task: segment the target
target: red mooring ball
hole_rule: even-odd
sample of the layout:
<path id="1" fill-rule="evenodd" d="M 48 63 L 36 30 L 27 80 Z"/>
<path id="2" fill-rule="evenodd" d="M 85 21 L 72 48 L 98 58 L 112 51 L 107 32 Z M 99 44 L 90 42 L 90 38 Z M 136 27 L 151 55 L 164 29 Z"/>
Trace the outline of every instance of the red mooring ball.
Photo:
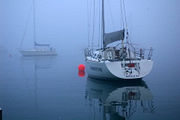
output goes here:
<path id="1" fill-rule="evenodd" d="M 78 73 L 79 77 L 84 77 L 85 76 L 85 72 L 83 71 L 79 71 Z"/>
<path id="2" fill-rule="evenodd" d="M 85 65 L 81 64 L 78 66 L 79 71 L 84 71 L 85 69 Z"/>

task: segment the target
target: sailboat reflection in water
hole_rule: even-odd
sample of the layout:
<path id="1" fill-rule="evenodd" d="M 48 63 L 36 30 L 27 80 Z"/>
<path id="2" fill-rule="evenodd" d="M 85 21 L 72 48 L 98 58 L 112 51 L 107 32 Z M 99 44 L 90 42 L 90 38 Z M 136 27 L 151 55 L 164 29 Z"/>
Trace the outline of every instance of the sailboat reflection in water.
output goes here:
<path id="1" fill-rule="evenodd" d="M 117 82 L 99 81 L 94 79 L 88 78 L 87 83 L 86 92 L 86 96 L 85 96 L 88 101 L 90 108 L 93 108 L 93 113 L 94 119 L 111 120 L 128 120 L 132 118 L 135 113 L 139 111 L 145 113 L 153 113 L 155 109 L 154 105 L 153 104 L 153 96 L 152 94 L 143 80 L 133 81 L 127 81 Z M 102 115 L 101 117 L 96 114 L 97 110 Z"/>
<path id="2" fill-rule="evenodd" d="M 14 120 L 20 120 L 20 119 L 24 120 L 25 118 L 28 119 L 30 118 L 34 120 L 40 119 L 40 117 L 44 117 L 44 116 L 49 117 L 49 115 L 52 119 L 52 113 L 54 111 L 50 110 L 48 110 L 51 111 L 53 111 L 48 113 L 47 115 L 41 116 L 42 115 L 38 115 L 42 112 L 40 110 L 44 108 L 45 105 L 46 107 L 49 105 L 46 105 L 42 104 L 42 101 L 47 103 L 48 99 L 44 99 L 44 97 L 46 97 L 44 93 L 46 93 L 48 88 L 45 90 L 41 87 L 48 84 L 49 85 L 48 81 L 53 82 L 49 80 L 49 74 L 51 74 L 55 71 L 52 71 L 53 67 L 53 63 L 55 63 L 57 59 L 55 58 L 57 57 L 50 56 L 42 57 L 44 56 L 40 56 L 36 57 L 21 57 L 22 69 L 22 74 L 25 80 L 25 85 L 26 85 L 23 92 L 20 92 L 15 99 L 16 102 L 17 100 L 18 102 L 19 98 L 23 98 L 24 100 L 28 101 L 28 105 L 27 103 L 20 104 L 19 102 L 16 104 L 13 105 L 18 105 L 20 108 L 25 106 L 27 108 L 23 111 L 23 115 L 21 109 L 16 110 L 16 116 L 13 116 Z M 17 106 L 13 106 L 14 109 Z M 22 95 L 23 96 L 18 96 L 18 95 Z M 43 83 L 42 85 L 41 83 L 42 81 Z"/>

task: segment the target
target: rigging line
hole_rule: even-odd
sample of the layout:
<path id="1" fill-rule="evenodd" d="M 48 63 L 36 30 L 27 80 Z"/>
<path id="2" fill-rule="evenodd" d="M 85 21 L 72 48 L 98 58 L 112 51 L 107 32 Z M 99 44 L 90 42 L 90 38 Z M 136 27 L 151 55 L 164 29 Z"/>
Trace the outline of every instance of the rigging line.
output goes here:
<path id="1" fill-rule="evenodd" d="M 102 48 L 105 48 L 104 41 L 105 28 L 105 24 L 104 11 L 104 0 L 102 0 Z"/>
<path id="2" fill-rule="evenodd" d="M 88 31 L 87 29 L 88 33 L 88 49 L 90 46 L 90 19 L 89 21 L 90 17 L 89 13 L 90 15 L 89 10 L 89 0 L 87 0 L 87 17 L 88 27 L 87 25 L 88 29 L 87 27 Z"/>
<path id="3" fill-rule="evenodd" d="M 91 26 L 92 22 L 91 24 L 92 20 L 92 16 L 93 10 L 92 12 L 93 8 L 93 7 L 92 3 L 93 4 L 92 0 L 90 0 L 90 4 L 89 2 L 90 6 L 89 13 L 89 38 L 90 42 L 88 43 L 90 43 L 90 47 L 93 47 L 91 46 L 92 38 L 92 33 L 91 29 L 93 28 L 91 28 L 92 24 Z"/>
<path id="4" fill-rule="evenodd" d="M 124 0 L 123 1 L 124 10 L 125 18 L 125 22 L 127 31 L 126 35 L 127 33 L 127 42 L 130 43 L 128 42 L 132 43 L 131 38 L 130 40 L 129 37 L 129 33 L 127 19 L 127 15 L 126 8 Z M 132 44 L 130 45 L 133 46 Z"/>
<path id="5" fill-rule="evenodd" d="M 98 26 L 99 28 L 98 23 L 98 2 L 95 0 L 96 1 L 94 7 L 95 5 L 94 11 L 95 15 L 94 13 L 94 39 L 93 40 L 97 43 L 93 43 L 93 46 L 98 48 L 99 44 L 98 46 L 99 42 L 98 44 L 99 40 L 97 39 L 99 39 L 98 32 Z M 97 16 L 97 20 L 96 18 Z M 96 13 L 96 11 L 97 11 L 97 12 Z M 97 27 L 96 28 L 96 26 L 97 26 Z M 97 31 L 97 32 L 96 33 L 96 31 Z"/>
<path id="6" fill-rule="evenodd" d="M 92 39 L 92 30 L 91 32 L 92 26 L 91 28 L 92 24 L 91 26 L 92 22 L 91 24 L 92 20 L 92 11 L 93 9 L 92 0 L 90 0 L 89 5 L 89 46 L 92 47 L 91 45 Z"/>
<path id="7" fill-rule="evenodd" d="M 121 17 L 123 29 L 125 29 L 124 20 L 123 13 L 123 9 L 122 0 L 120 0 L 120 7 L 121 5 L 120 9 L 121 15 L 123 17 Z"/>
<path id="8" fill-rule="evenodd" d="M 128 40 L 129 34 L 127 22 L 127 17 L 126 19 L 127 14 L 126 13 L 126 9 L 125 5 L 124 0 L 122 0 L 124 13 L 125 26 L 126 28 L 125 27 L 126 31 L 126 40 L 129 44 L 129 38 Z"/>
<path id="9" fill-rule="evenodd" d="M 25 26 L 22 38 L 20 44 L 19 49 L 21 49 L 26 35 L 29 21 L 31 16 L 32 6 L 34 5 L 31 4 L 29 12 L 27 18 L 25 25 Z"/>
<path id="10" fill-rule="evenodd" d="M 103 2 L 102 4 L 103 0 L 101 0 L 100 5 L 100 9 L 101 11 L 100 16 L 101 20 L 100 24 L 101 28 L 101 35 L 100 33 L 101 37 L 101 48 L 103 48 L 103 42 L 104 36 L 103 31 L 104 33 L 104 29 L 103 26 L 104 28 L 103 21 L 103 14 L 102 16 L 103 12 L 103 6 L 102 8 L 103 4 L 102 6 Z"/>
<path id="11" fill-rule="evenodd" d="M 126 33 L 125 37 L 127 42 L 127 45 L 131 45 L 129 43 L 129 38 L 128 40 L 129 36 L 129 33 L 127 25 L 126 11 L 124 0 L 122 0 L 123 8 L 124 15 L 125 27 L 125 32 L 126 30 L 125 35 Z"/>
<path id="12" fill-rule="evenodd" d="M 34 27 L 33 31 L 33 35 L 34 39 L 33 37 L 35 43 L 36 41 L 36 11 L 35 6 L 36 8 L 35 4 L 35 0 L 33 0 L 33 27 Z"/>
<path id="13" fill-rule="evenodd" d="M 127 22 L 127 20 L 126 15 L 127 17 L 126 13 L 126 9 L 125 5 L 124 0 L 122 0 L 124 12 L 124 16 L 125 24 L 126 29 L 128 29 Z"/>
<path id="14" fill-rule="evenodd" d="M 101 26 L 100 21 L 101 23 L 101 18 L 100 14 L 101 14 L 100 4 L 100 0 L 99 1 L 99 6 L 98 4 L 99 8 L 98 11 L 99 9 L 99 14 L 98 12 L 99 16 L 99 19 L 98 24 L 99 24 L 98 28 L 99 26 L 98 30 L 99 28 L 99 32 L 98 35 L 99 35 L 98 38 L 99 36 L 98 41 L 98 47 L 100 47 L 101 35 Z"/>
<path id="15" fill-rule="evenodd" d="M 122 20 L 122 23 L 124 31 L 125 29 L 125 24 L 124 15 L 125 17 L 123 10 L 123 2 L 122 1 L 124 0 L 120 0 L 120 10 L 122 18 L 121 16 Z M 124 47 L 124 46 L 125 37 L 124 38 L 124 39 L 123 39 L 121 44 L 123 49 Z M 124 37 L 125 35 L 126 36 L 125 34 L 124 32 Z"/>
<path id="16" fill-rule="evenodd" d="M 109 0 L 108 1 L 108 8 L 109 6 L 110 17 L 111 21 L 110 21 L 112 25 L 110 26 L 113 26 L 114 29 L 114 25 L 115 26 L 113 17 L 111 7 L 111 2 L 109 2 Z"/>
<path id="17" fill-rule="evenodd" d="M 95 15 L 94 19 L 95 17 L 94 24 L 94 39 L 96 43 L 96 45 L 94 42 L 94 46 L 98 47 L 98 2 L 99 1 L 95 0 L 96 1 L 95 4 Z M 96 26 L 97 26 L 97 27 L 96 28 Z"/>
<path id="18" fill-rule="evenodd" d="M 93 2 L 93 7 L 94 5 L 93 10 L 93 26 L 92 30 L 93 28 L 92 37 L 92 49 L 94 45 L 95 30 L 95 9 L 96 5 L 95 7 L 96 3 L 95 5 L 95 0 Z"/>

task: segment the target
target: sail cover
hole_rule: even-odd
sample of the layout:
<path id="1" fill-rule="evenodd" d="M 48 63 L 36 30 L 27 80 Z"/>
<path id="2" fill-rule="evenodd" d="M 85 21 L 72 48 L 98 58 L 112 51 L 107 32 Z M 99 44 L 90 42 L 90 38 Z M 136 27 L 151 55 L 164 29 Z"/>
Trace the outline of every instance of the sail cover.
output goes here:
<path id="1" fill-rule="evenodd" d="M 34 42 L 34 45 L 37 46 L 47 46 L 47 47 L 51 45 L 47 44 L 40 44 L 36 42 Z"/>
<path id="2" fill-rule="evenodd" d="M 105 33 L 104 39 L 103 43 L 105 48 L 109 43 L 111 43 L 119 40 L 123 40 L 124 38 L 124 30 L 120 30 L 120 31 L 111 32 L 109 33 Z"/>

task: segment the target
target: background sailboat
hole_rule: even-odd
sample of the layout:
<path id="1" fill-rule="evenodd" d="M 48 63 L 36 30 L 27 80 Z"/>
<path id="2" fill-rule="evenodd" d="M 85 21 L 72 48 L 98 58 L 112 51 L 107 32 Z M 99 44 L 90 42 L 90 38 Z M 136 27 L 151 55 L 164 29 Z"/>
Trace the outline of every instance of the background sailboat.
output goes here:
<path id="1" fill-rule="evenodd" d="M 36 11 L 35 4 L 35 0 L 33 0 L 33 6 L 32 4 L 33 12 L 33 34 L 34 48 L 25 50 L 23 49 L 24 50 L 20 50 L 20 53 L 24 56 L 46 56 L 57 55 L 56 51 L 52 46 L 51 48 L 50 44 L 41 44 L 37 43 L 36 30 Z M 21 48 L 22 47 L 22 43 L 23 43 L 25 37 L 23 37 L 21 44 Z M 27 30 L 27 25 L 26 28 Z M 25 36 L 25 32 L 24 35 Z"/>

